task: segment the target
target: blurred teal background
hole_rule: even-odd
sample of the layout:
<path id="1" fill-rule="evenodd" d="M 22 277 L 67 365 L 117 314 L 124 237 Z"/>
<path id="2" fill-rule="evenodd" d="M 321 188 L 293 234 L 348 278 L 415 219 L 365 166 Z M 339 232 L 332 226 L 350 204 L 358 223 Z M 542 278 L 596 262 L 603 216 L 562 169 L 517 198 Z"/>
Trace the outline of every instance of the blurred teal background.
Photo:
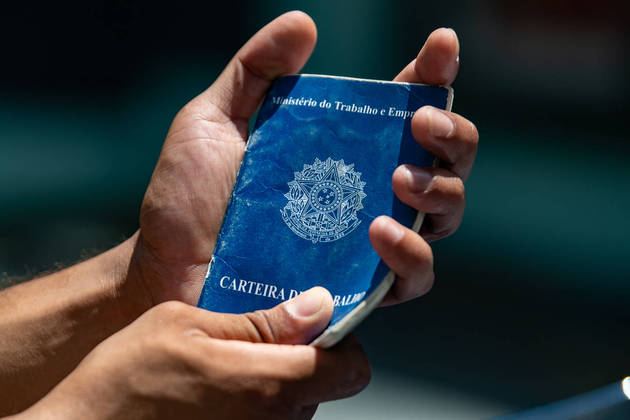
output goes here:
<path id="1" fill-rule="evenodd" d="M 429 32 L 442 25 L 455 28 L 462 44 L 460 75 L 455 83 L 454 110 L 475 122 L 481 134 L 478 158 L 467 186 L 468 204 L 463 225 L 456 234 L 434 245 L 437 283 L 429 295 L 410 303 L 377 311 L 357 331 L 374 365 L 373 381 L 366 391 L 355 398 L 323 405 L 315 418 L 406 419 L 488 418 L 545 403 L 604 385 L 630 374 L 630 216 L 630 139 L 627 133 L 629 104 L 628 26 L 629 8 L 624 1 L 534 1 L 517 3 L 487 0 L 474 2 L 362 1 L 255 1 L 162 3 L 122 0 L 109 2 L 3 4 L 0 22 L 2 48 L 0 76 L 0 270 L 3 284 L 75 261 L 111 247 L 136 231 L 140 203 L 168 127 L 177 110 L 212 82 L 235 51 L 263 24 L 285 11 L 299 8 L 309 13 L 318 25 L 320 41 L 304 72 L 383 79 L 390 79 L 415 56 Z M 623 418 L 628 408 L 607 413 L 600 418 Z"/>

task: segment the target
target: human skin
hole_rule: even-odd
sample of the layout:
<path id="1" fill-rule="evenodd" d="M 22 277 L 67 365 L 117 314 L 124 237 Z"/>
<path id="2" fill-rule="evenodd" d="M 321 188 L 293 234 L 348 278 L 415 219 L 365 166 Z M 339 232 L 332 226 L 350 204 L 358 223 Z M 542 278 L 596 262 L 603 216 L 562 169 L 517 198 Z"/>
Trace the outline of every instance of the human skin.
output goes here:
<path id="1" fill-rule="evenodd" d="M 334 310 L 331 295 L 323 288 L 314 288 L 294 299 L 269 310 L 242 315 L 217 314 L 176 301 L 167 302 L 150 309 L 130 325 L 99 344 L 79 365 L 76 369 L 39 402 L 13 419 L 156 419 L 193 419 L 200 418 L 223 419 L 296 419 L 311 418 L 320 402 L 346 397 L 357 393 L 367 385 L 370 375 L 369 364 L 356 339 L 351 336 L 334 349 L 326 350 L 306 345 L 281 345 L 268 342 L 291 344 L 307 342 L 326 327 Z"/>
<path id="2" fill-rule="evenodd" d="M 33 404 L 69 374 L 98 343 L 130 324 L 143 313 L 163 302 L 175 300 L 195 305 L 200 293 L 204 278 L 245 148 L 249 120 L 273 80 L 282 74 L 297 73 L 309 57 L 315 45 L 316 30 L 311 18 L 300 12 L 290 12 L 278 18 L 263 28 L 243 46 L 214 83 L 180 111 L 172 123 L 142 205 L 139 231 L 122 244 L 92 259 L 49 276 L 16 286 L 0 293 L 0 393 L 0 414 L 15 413 Z M 457 114 L 424 107 L 412 119 L 412 132 L 417 141 L 441 160 L 441 168 L 417 168 L 406 165 L 397 169 L 393 176 L 394 191 L 401 200 L 428 215 L 420 235 L 383 216 L 376 218 L 370 226 L 370 241 L 377 252 L 398 276 L 383 304 L 398 303 L 427 293 L 433 282 L 433 256 L 428 242 L 455 232 L 461 221 L 465 203 L 463 182 L 470 172 L 477 148 L 478 135 L 474 125 Z M 459 46 L 455 33 L 448 29 L 438 29 L 431 34 L 418 55 L 394 80 L 445 85 L 451 85 L 457 73 Z"/>

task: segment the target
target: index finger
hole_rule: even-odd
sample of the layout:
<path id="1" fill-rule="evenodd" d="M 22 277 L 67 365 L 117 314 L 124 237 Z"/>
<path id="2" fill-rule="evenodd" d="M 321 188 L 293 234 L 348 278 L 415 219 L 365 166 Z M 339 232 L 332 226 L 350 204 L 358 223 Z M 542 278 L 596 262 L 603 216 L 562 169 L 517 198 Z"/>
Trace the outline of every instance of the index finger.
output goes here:
<path id="1" fill-rule="evenodd" d="M 459 66 L 459 43 L 455 31 L 449 28 L 439 28 L 431 33 L 415 59 L 406 66 L 394 79 L 394 81 L 448 86 L 452 84 L 456 77 Z"/>
<path id="2" fill-rule="evenodd" d="M 348 397 L 359 392 L 368 384 L 370 377 L 370 368 L 365 354 L 356 338 L 351 335 L 331 349 L 321 349 L 313 346 L 301 345 L 284 345 L 224 340 L 208 339 L 207 344 L 211 347 L 209 354 L 215 354 L 212 358 L 205 357 L 210 373 L 220 371 L 227 373 L 225 380 L 237 382 L 225 385 L 238 389 L 244 386 L 262 387 L 266 391 L 279 400 L 289 401 L 302 406 Z M 241 389 L 246 392 L 251 391 L 256 392 L 256 389 Z M 215 362 L 221 367 L 213 366 Z M 216 357 L 218 349 L 220 356 Z"/>

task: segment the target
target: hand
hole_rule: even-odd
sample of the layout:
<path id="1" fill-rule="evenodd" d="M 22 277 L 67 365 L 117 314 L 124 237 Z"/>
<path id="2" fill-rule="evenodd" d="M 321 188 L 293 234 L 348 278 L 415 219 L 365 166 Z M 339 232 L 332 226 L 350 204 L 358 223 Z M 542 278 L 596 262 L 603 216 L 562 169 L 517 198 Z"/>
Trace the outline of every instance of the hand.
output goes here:
<path id="1" fill-rule="evenodd" d="M 298 72 L 311 54 L 316 40 L 316 28 L 311 19 L 302 12 L 290 12 L 279 17 L 260 30 L 238 52 L 212 86 L 185 106 L 174 119 L 168 134 L 141 208 L 140 231 L 132 263 L 132 271 L 143 283 L 154 304 L 173 299 L 195 304 L 201 292 L 210 255 L 212 254 L 246 145 L 249 121 L 273 80 L 284 74 Z"/>
<path id="2" fill-rule="evenodd" d="M 403 165 L 394 172 L 392 181 L 395 194 L 402 201 L 426 215 L 419 235 L 386 216 L 377 217 L 370 226 L 370 239 L 374 248 L 384 261 L 396 274 L 396 281 L 383 301 L 382 305 L 396 304 L 423 295 L 431 289 L 434 280 L 432 251 L 428 243 L 452 234 L 461 224 L 465 206 L 465 193 L 464 182 L 469 175 L 476 155 L 479 134 L 474 124 L 457 114 L 426 106 L 419 109 L 412 118 L 411 129 L 415 139 L 423 148 L 433 153 L 440 161 L 439 168 L 425 168 Z M 455 80 L 459 65 L 459 44 L 455 32 L 449 29 L 440 28 L 431 34 L 417 56 L 394 80 L 399 81 L 449 86 Z"/>
<path id="3" fill-rule="evenodd" d="M 298 72 L 311 54 L 316 41 L 316 29 L 311 19 L 302 12 L 291 12 L 277 18 L 254 35 L 238 52 L 212 86 L 184 107 L 172 123 L 142 205 L 139 234 L 130 272 L 141 282 L 153 304 L 173 299 L 195 304 L 202 288 L 209 258 L 214 248 L 245 148 L 249 121 L 273 80 L 281 75 Z M 400 200 L 429 215 L 421 233 L 429 241 L 451 233 L 459 226 L 464 208 L 464 192 L 463 181 L 470 171 L 476 150 L 477 133 L 473 125 L 455 114 L 423 107 L 412 119 L 412 132 L 421 145 L 438 156 L 443 162 L 443 168 L 398 168 L 393 179 L 394 189 Z M 426 293 L 433 283 L 433 260 L 431 249 L 422 237 L 386 217 L 379 217 L 370 226 L 370 239 L 375 249 L 387 264 L 398 274 L 396 283 L 385 300 L 385 304 L 397 303 Z M 415 60 L 406 67 L 395 80 L 449 85 L 454 80 L 458 66 L 458 42 L 453 30 L 439 29 L 431 35 Z M 453 122 L 453 128 L 446 131 L 439 124 L 447 120 Z"/>
<path id="4" fill-rule="evenodd" d="M 324 288 L 314 288 L 270 310 L 238 315 L 212 313 L 180 302 L 168 302 L 154 307 L 128 326 L 103 342 L 90 353 L 75 370 L 42 400 L 21 415 L 25 418 L 99 419 L 104 418 L 192 418 L 237 419 L 277 418 L 290 419 L 311 418 L 320 402 L 354 395 L 366 386 L 370 376 L 369 365 L 356 339 L 351 336 L 333 349 L 324 350 L 304 345 L 285 345 L 307 343 L 326 327 L 334 310 L 331 295 Z"/>

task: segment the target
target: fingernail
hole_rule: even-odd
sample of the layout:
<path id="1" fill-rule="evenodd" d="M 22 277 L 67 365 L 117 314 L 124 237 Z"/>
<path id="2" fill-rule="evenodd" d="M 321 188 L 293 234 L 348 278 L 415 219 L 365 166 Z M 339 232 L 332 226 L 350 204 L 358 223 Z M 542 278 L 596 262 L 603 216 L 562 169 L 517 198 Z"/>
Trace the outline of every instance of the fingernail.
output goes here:
<path id="1" fill-rule="evenodd" d="M 386 241 L 391 244 L 395 244 L 399 242 L 403 237 L 405 233 L 404 229 L 399 225 L 390 220 L 389 222 L 385 224 L 383 231 L 383 235 Z"/>
<path id="2" fill-rule="evenodd" d="M 412 192 L 422 192 L 428 189 L 433 179 L 432 174 L 428 171 L 421 168 L 417 168 L 406 166 L 403 166 L 407 180 L 409 190 Z"/>
<path id="3" fill-rule="evenodd" d="M 294 317 L 299 318 L 305 318 L 310 317 L 318 313 L 322 309 L 324 298 L 323 294 L 315 288 L 312 288 L 300 294 L 293 299 L 287 302 L 286 307 L 287 312 Z"/>
<path id="4" fill-rule="evenodd" d="M 433 108 L 429 108 L 427 112 L 427 116 L 429 120 L 429 128 L 431 135 L 437 138 L 447 138 L 451 136 L 454 132 L 455 126 L 452 120 L 446 115 L 444 113 Z"/>

